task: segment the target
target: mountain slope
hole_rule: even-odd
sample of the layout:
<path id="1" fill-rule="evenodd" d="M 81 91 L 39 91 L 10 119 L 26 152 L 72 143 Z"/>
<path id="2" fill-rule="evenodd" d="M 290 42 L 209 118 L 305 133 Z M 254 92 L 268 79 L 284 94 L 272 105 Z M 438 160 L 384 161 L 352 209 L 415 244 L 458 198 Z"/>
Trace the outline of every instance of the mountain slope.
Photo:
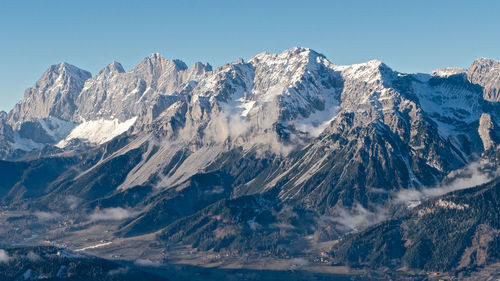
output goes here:
<path id="1" fill-rule="evenodd" d="M 500 238 L 500 216 L 497 210 L 500 197 L 500 182 L 498 179 L 487 184 L 466 190 L 456 192 L 430 200 L 413 209 L 409 210 L 407 214 L 372 227 L 362 232 L 348 236 L 333 247 L 332 254 L 336 262 L 346 263 L 355 266 L 366 265 L 375 267 L 384 266 L 395 267 L 406 266 L 410 268 L 427 270 L 442 271 L 467 269 L 484 266 L 496 262 L 500 259 L 500 249 L 498 245 Z"/>

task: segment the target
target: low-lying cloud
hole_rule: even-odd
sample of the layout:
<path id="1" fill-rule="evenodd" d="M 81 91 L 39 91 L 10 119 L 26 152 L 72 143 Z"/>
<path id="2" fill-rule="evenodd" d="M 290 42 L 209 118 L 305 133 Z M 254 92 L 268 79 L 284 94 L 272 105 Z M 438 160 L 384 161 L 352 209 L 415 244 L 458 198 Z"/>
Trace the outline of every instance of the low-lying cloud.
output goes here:
<path id="1" fill-rule="evenodd" d="M 449 176 L 455 178 L 448 183 L 439 185 L 439 186 L 430 188 L 402 190 L 395 193 L 393 203 L 399 204 L 404 203 L 411 207 L 417 206 L 421 201 L 458 190 L 469 188 L 486 183 L 500 175 L 500 168 L 494 172 L 482 170 L 483 166 L 480 162 L 475 162 L 460 171 Z M 341 225 L 343 229 L 339 229 L 345 232 L 352 231 L 359 231 L 365 228 L 378 223 L 387 219 L 389 215 L 389 209 L 381 206 L 371 210 L 367 209 L 360 204 L 356 204 L 350 209 L 343 208 L 337 209 L 333 216 L 324 216 L 320 217 L 319 224 L 328 225 L 335 223 Z"/>
<path id="2" fill-rule="evenodd" d="M 128 273 L 130 268 L 128 267 L 121 267 L 119 268 L 110 270 L 108 273 L 109 276 L 121 275 L 126 274 Z"/>
<path id="3" fill-rule="evenodd" d="M 29 251 L 27 255 L 28 260 L 32 261 L 33 262 L 40 261 L 41 259 L 41 257 L 39 255 L 32 251 Z"/>
<path id="4" fill-rule="evenodd" d="M 126 209 L 119 207 L 115 207 L 117 208 L 109 208 L 101 209 L 96 211 L 92 214 L 90 215 L 90 219 L 94 221 L 106 221 L 121 220 L 132 217 L 133 216 L 137 214 L 127 209 Z"/>
<path id="5" fill-rule="evenodd" d="M 255 106 L 259 108 L 258 114 L 250 115 L 242 114 L 245 109 L 241 106 L 246 103 L 239 104 L 236 100 L 220 104 L 219 112 L 213 113 L 209 122 L 203 131 L 205 142 L 225 143 L 230 138 L 231 144 L 235 146 L 242 146 L 247 148 L 258 147 L 263 150 L 259 153 L 270 151 L 278 155 L 287 155 L 294 147 L 290 145 L 286 145 L 280 141 L 274 127 L 279 118 L 279 107 L 276 100 L 272 100 Z M 183 131 L 184 138 L 192 139 L 194 128 L 185 127 L 189 130 Z"/>
<path id="6" fill-rule="evenodd" d="M 6 251 L 2 249 L 0 249 L 0 263 L 5 263 L 9 262 L 10 258 L 7 252 L 8 251 Z"/>
<path id="7" fill-rule="evenodd" d="M 134 264 L 141 266 L 156 267 L 161 266 L 161 263 L 158 261 L 154 261 L 147 259 L 139 259 L 135 260 Z"/>
<path id="8" fill-rule="evenodd" d="M 309 264 L 308 260 L 307 260 L 303 258 L 294 258 L 290 260 L 290 264 L 293 266 L 305 266 L 309 265 Z"/>
<path id="9" fill-rule="evenodd" d="M 69 209 L 72 210 L 76 209 L 81 202 L 83 200 L 75 196 L 70 195 L 65 198 L 65 202 Z"/>
<path id="10" fill-rule="evenodd" d="M 398 203 L 406 203 L 414 201 L 416 202 L 435 197 L 458 190 L 466 189 L 486 183 L 496 176 L 499 176 L 500 169 L 492 173 L 489 173 L 481 170 L 482 166 L 479 162 L 474 162 L 455 175 L 459 176 L 452 181 L 446 184 L 442 184 L 436 187 L 428 188 L 424 188 L 420 190 L 414 189 L 403 190 L 396 193 L 395 200 Z"/>
<path id="11" fill-rule="evenodd" d="M 344 227 L 344 231 L 358 231 L 367 227 L 375 224 L 387 219 L 388 215 L 388 210 L 381 207 L 378 207 L 373 211 L 368 210 L 361 205 L 357 204 L 351 209 L 338 209 L 336 215 L 331 217 L 322 217 L 323 220 L 329 220 L 338 223 Z"/>
<path id="12" fill-rule="evenodd" d="M 43 221 L 47 221 L 54 220 L 58 219 L 62 217 L 60 213 L 56 212 L 37 211 L 32 214 L 37 217 L 38 220 Z"/>

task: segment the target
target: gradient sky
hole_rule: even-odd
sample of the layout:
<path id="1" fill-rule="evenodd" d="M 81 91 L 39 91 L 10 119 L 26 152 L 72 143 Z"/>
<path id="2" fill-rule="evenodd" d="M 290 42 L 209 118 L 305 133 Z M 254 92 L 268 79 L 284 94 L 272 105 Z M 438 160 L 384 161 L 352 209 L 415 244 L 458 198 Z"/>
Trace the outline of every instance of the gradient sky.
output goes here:
<path id="1" fill-rule="evenodd" d="M 296 1 L 255 0 L 249 1 L 186 0 L 178 1 L 118 1 L 92 0 L 80 1 L 60 0 L 14 1 L 0 0 L 0 110 L 9 111 L 22 96 L 25 89 L 33 85 L 49 65 L 65 61 L 95 74 L 111 61 L 116 60 L 129 70 L 152 52 L 158 52 L 170 59 L 178 58 L 190 65 L 197 61 L 208 62 L 217 67 L 240 58 L 247 59 L 262 51 L 277 52 L 296 46 L 309 47 L 325 55 L 335 64 L 350 64 L 377 58 L 400 72 L 429 72 L 436 68 L 448 66 L 468 67 L 475 58 L 482 57 L 500 59 L 500 0 L 471 1 L 451 0 L 416 1 L 352 0 L 348 1 L 320 0 Z"/>

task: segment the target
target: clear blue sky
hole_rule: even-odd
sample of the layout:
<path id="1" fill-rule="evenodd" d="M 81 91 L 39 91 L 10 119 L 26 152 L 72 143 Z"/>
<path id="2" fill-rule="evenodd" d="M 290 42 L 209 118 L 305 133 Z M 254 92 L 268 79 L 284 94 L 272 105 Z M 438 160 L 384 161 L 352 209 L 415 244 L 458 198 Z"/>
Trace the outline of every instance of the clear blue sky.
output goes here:
<path id="1" fill-rule="evenodd" d="M 9 110 L 22 97 L 24 90 L 35 82 L 49 65 L 65 61 L 95 73 L 113 60 L 121 62 L 127 71 L 151 53 L 158 52 L 171 59 L 178 58 L 190 65 L 196 61 L 208 62 L 216 66 L 242 58 L 247 59 L 262 51 L 277 52 L 296 46 L 309 47 L 325 55 L 335 64 L 352 64 L 378 58 L 396 70 L 404 72 L 429 72 L 435 68 L 449 66 L 467 67 L 477 57 L 500 59 L 500 0 L 467 1 L 455 0 L 412 1 L 406 0 L 294 1 L 260 0 L 244 1 L 190 0 L 168 1 L 118 1 L 92 0 L 80 1 L 60 0 L 14 1 L 0 0 L 0 110 Z"/>

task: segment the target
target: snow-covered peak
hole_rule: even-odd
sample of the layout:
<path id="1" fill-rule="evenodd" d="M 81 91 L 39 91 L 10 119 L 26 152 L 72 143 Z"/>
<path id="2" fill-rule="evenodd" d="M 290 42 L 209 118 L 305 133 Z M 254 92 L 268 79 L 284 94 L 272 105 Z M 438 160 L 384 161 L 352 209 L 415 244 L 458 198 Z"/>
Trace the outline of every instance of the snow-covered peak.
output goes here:
<path id="1" fill-rule="evenodd" d="M 439 68 L 431 72 L 432 77 L 433 76 L 437 76 L 445 78 L 450 76 L 453 75 L 466 72 L 466 70 L 462 68 L 452 67 L 447 67 L 445 68 Z"/>
<path id="2" fill-rule="evenodd" d="M 347 65 L 336 65 L 335 68 L 336 70 L 340 71 L 359 72 L 373 72 L 378 70 L 381 66 L 385 65 L 379 60 L 374 59 L 363 63 Z"/>
<path id="3" fill-rule="evenodd" d="M 329 67 L 331 64 L 324 56 L 310 49 L 306 48 L 295 47 L 278 54 L 262 53 L 255 56 L 249 60 L 249 64 L 255 67 L 255 89 L 257 94 L 261 94 L 266 88 L 268 92 L 276 93 L 282 92 L 288 88 L 292 87 L 303 78 L 306 73 L 316 72 L 318 75 L 321 70 L 328 71 L 325 67 Z"/>
<path id="4" fill-rule="evenodd" d="M 352 80 L 369 84 L 375 83 L 388 82 L 395 78 L 396 74 L 392 69 L 380 61 L 378 60 L 371 60 L 364 63 L 348 65 L 340 66 L 334 66 L 333 69 L 342 73 L 342 77 L 346 80 Z"/>
<path id="5" fill-rule="evenodd" d="M 248 62 L 254 65 L 263 63 L 270 65 L 276 64 L 280 65 L 295 64 L 309 65 L 319 61 L 317 58 L 326 59 L 324 56 L 308 48 L 296 47 L 286 50 L 279 54 L 272 54 L 267 52 L 263 52 L 253 57 Z"/>

